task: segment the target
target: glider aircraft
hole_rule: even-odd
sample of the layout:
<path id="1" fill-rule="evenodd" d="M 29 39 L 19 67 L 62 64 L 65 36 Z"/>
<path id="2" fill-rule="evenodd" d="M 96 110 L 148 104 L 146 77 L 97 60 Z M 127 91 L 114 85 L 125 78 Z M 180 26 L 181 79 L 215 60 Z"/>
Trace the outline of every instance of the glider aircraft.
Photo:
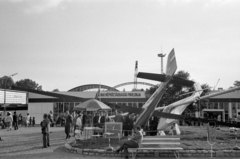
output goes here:
<path id="1" fill-rule="evenodd" d="M 199 83 L 187 80 L 176 77 L 173 76 L 177 68 L 177 65 L 174 50 L 173 48 L 168 57 L 166 70 L 166 74 L 156 74 L 139 72 L 137 76 L 138 78 L 142 78 L 152 80 L 158 81 L 162 82 L 154 93 L 143 106 L 142 108 L 137 108 L 125 106 L 124 105 L 118 106 L 121 111 L 135 113 L 140 114 L 134 126 L 139 125 L 143 128 L 145 127 L 150 117 L 153 116 L 160 117 L 158 126 L 157 130 L 161 131 L 172 125 L 176 120 L 181 119 L 185 119 L 186 117 L 181 115 L 184 111 L 190 104 L 195 103 L 200 100 L 201 100 L 235 91 L 240 89 L 240 87 L 235 88 L 204 96 L 200 97 L 203 91 Z M 167 106 L 161 107 L 157 107 L 157 106 L 161 99 L 163 95 L 168 84 L 174 84 L 188 86 L 190 87 L 193 86 L 195 90 L 192 95 L 188 97 L 173 103 Z M 201 119 L 197 118 L 197 120 L 204 122 L 210 122 L 205 119 Z M 230 125 L 223 122 L 218 122 L 218 124 L 223 125 Z"/>

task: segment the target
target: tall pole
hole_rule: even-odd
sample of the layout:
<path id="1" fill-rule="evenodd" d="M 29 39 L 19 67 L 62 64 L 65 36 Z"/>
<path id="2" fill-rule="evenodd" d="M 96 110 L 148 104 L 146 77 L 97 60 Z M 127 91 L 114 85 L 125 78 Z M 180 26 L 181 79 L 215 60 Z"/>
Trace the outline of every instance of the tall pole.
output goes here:
<path id="1" fill-rule="evenodd" d="M 135 66 L 134 79 L 134 86 L 133 90 L 136 90 L 137 88 L 137 81 L 138 67 L 138 61 L 136 61 Z"/>
<path id="2" fill-rule="evenodd" d="M 4 90 L 4 114 L 6 114 L 6 88 L 7 82 L 9 78 L 18 74 L 19 73 L 15 73 L 9 76 L 6 76 Z"/>
<path id="3" fill-rule="evenodd" d="M 166 54 L 160 53 L 162 54 L 158 54 L 158 57 L 161 57 L 161 74 L 165 73 L 163 71 L 163 56 L 164 58 Z"/>

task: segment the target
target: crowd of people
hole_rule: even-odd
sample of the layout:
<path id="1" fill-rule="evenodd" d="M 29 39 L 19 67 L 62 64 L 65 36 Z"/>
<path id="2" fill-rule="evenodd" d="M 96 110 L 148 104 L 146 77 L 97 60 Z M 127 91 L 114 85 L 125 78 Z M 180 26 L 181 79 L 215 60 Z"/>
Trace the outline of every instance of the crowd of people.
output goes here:
<path id="1" fill-rule="evenodd" d="M 12 116 L 12 112 L 7 112 L 3 114 L 0 114 L 0 125 L 2 128 L 3 129 L 7 128 L 7 131 L 10 131 L 14 129 L 15 130 L 17 130 L 19 126 L 23 126 L 28 127 L 33 126 L 34 128 L 35 124 L 35 117 L 31 117 L 29 113 L 24 117 L 20 114 L 18 115 L 16 111 L 15 111 Z"/>

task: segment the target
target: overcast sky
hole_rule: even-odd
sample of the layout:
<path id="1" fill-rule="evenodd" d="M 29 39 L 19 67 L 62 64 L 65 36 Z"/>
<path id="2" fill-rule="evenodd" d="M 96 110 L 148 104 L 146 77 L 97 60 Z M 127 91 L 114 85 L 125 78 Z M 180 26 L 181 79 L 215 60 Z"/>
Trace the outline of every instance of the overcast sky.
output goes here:
<path id="1" fill-rule="evenodd" d="M 134 81 L 134 73 L 135 61 L 138 61 L 138 72 L 145 72 L 160 73 L 160 58 L 156 55 L 162 52 L 168 54 L 174 47 L 176 55 L 178 67 L 177 71 L 182 70 L 189 72 L 192 79 L 202 84 L 206 83 L 214 87 L 220 78 L 218 87 L 229 88 L 236 80 L 240 80 L 240 0 L 234 0 L 122 0 L 0 0 L 0 77 L 18 72 L 13 78 L 14 82 L 26 78 L 32 79 L 42 86 L 44 91 L 51 91 L 57 87 L 61 92 L 85 84 L 102 84 L 112 86 L 126 82 Z M 166 66 L 166 56 L 164 62 L 164 70 Z M 139 79 L 137 81 L 146 81 Z M 152 81 L 146 82 L 157 83 Z"/>

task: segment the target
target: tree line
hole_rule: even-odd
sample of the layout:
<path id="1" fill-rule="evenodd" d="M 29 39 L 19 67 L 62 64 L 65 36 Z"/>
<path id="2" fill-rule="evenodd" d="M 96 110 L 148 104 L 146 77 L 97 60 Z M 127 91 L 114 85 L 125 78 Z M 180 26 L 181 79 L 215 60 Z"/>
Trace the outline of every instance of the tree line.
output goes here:
<path id="1" fill-rule="evenodd" d="M 29 79 L 22 79 L 18 81 L 14 82 L 15 81 L 11 78 L 13 77 L 8 76 L 4 76 L 0 78 L 0 88 L 5 89 L 10 89 L 14 86 L 18 87 L 22 87 L 23 88 L 36 90 L 43 91 L 42 87 L 43 86 L 38 84 L 38 83 L 33 80 Z M 58 89 L 54 89 L 53 92 L 59 92 L 59 90 Z"/>

